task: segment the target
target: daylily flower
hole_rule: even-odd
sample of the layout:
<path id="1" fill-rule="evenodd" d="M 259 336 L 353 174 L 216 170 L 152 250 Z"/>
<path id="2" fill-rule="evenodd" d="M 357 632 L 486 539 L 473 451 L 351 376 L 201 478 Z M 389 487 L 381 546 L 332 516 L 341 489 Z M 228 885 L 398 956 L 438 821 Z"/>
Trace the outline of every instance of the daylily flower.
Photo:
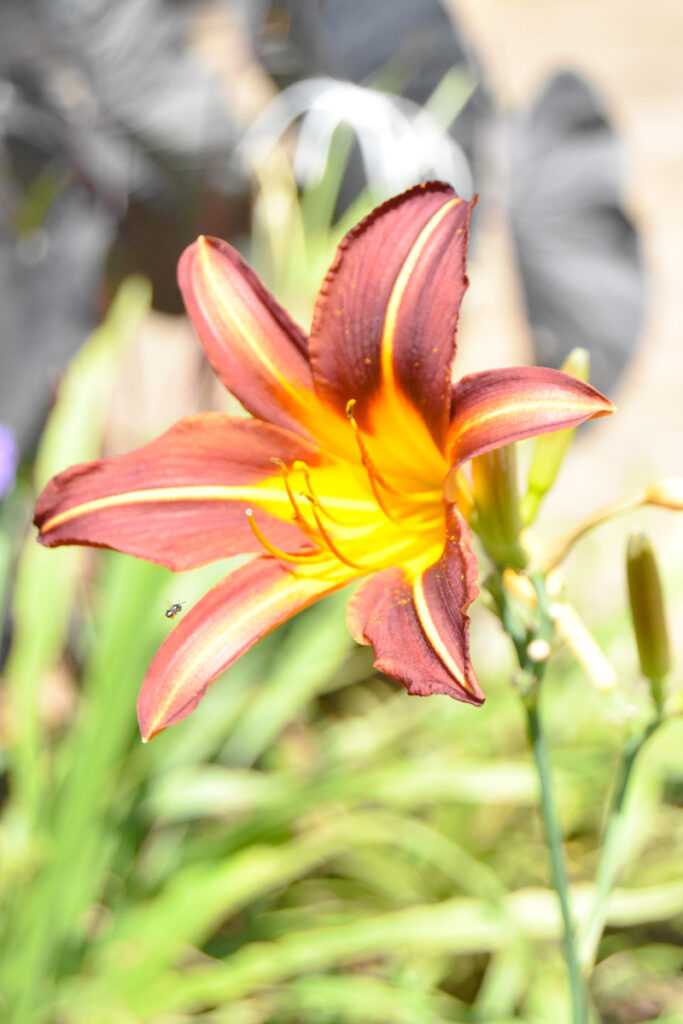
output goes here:
<path id="1" fill-rule="evenodd" d="M 137 708 L 145 740 L 190 713 L 215 677 L 264 634 L 322 596 L 361 579 L 348 607 L 348 624 L 357 641 L 374 645 L 377 667 L 419 695 L 442 693 L 478 706 L 485 699 L 470 662 L 467 609 L 478 592 L 470 529 L 458 503 L 458 468 L 474 456 L 528 436 L 571 426 L 612 411 L 612 404 L 590 386 L 560 372 L 541 368 L 500 369 L 471 374 L 454 383 L 453 369 L 459 308 L 467 286 L 465 263 L 471 203 L 457 197 L 448 185 L 435 182 L 416 187 L 379 207 L 346 236 L 323 283 L 308 337 L 289 317 L 232 247 L 217 239 L 201 237 L 180 258 L 179 281 L 188 310 L 214 370 L 252 418 L 209 413 L 182 420 L 156 440 L 134 452 L 74 467 L 53 478 L 39 499 L 35 516 L 43 545 L 84 544 L 113 548 L 180 571 L 237 554 L 254 556 L 216 585 L 181 619 L 157 652 L 145 679 Z"/>

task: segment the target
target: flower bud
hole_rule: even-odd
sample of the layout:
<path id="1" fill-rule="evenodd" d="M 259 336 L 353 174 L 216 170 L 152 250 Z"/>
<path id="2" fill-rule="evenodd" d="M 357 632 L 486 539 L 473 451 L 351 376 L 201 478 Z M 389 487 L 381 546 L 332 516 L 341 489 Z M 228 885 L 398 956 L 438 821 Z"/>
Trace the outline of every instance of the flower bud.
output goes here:
<path id="1" fill-rule="evenodd" d="M 642 673 L 653 683 L 653 694 L 659 704 L 661 699 L 660 684 L 671 668 L 671 657 L 662 590 L 654 552 L 649 540 L 643 533 L 636 531 L 629 538 L 627 546 L 627 577 L 632 618 Z"/>
<path id="2" fill-rule="evenodd" d="M 522 569 L 526 562 L 526 555 L 518 540 L 521 527 L 516 452 L 513 444 L 476 456 L 472 461 L 475 509 L 476 513 L 472 525 L 481 538 L 488 553 L 497 564 Z"/>
<path id="3" fill-rule="evenodd" d="M 540 435 L 537 437 L 529 473 L 527 493 L 522 501 L 522 517 L 525 525 L 530 524 L 535 518 L 542 499 L 553 485 L 574 435 L 576 427 Z M 589 353 L 584 348 L 574 348 L 567 357 L 562 365 L 561 370 L 579 379 L 587 382 L 589 377 L 590 360 Z"/>

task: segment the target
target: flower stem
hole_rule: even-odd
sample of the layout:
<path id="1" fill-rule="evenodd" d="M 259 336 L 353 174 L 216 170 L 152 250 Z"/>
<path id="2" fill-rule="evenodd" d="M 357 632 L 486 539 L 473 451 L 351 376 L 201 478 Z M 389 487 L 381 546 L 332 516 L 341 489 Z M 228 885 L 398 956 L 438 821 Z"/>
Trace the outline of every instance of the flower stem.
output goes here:
<path id="1" fill-rule="evenodd" d="M 559 900 L 563 924 L 565 958 L 568 970 L 574 1024 L 585 1024 L 587 1017 L 587 997 L 576 945 L 576 939 L 569 901 L 569 883 L 563 849 L 563 836 L 553 794 L 550 759 L 545 734 L 538 710 L 537 687 L 532 698 L 524 701 L 527 719 L 527 731 L 533 752 L 540 783 L 542 813 L 548 845 L 553 882 Z"/>
<path id="2" fill-rule="evenodd" d="M 546 736 L 538 706 L 541 681 L 545 672 L 546 660 L 539 663 L 529 662 L 523 667 L 532 675 L 533 683 L 524 700 L 527 722 L 527 731 L 534 756 L 541 789 L 541 808 L 548 846 L 553 883 L 558 896 L 563 924 L 563 941 L 571 995 L 573 1024 L 586 1024 L 588 1017 L 588 1005 L 587 992 L 578 954 L 575 926 L 572 917 L 569 895 L 569 881 L 563 847 L 563 834 L 553 792 L 551 766 Z M 549 611 L 549 604 L 544 574 L 538 573 L 530 576 L 537 595 L 538 624 L 534 636 L 548 640 L 552 639 L 554 628 Z"/>
<path id="3" fill-rule="evenodd" d="M 571 995 L 573 1024 L 586 1024 L 588 1017 L 588 1000 L 577 949 L 575 928 L 571 912 L 569 897 L 569 881 L 564 856 L 562 831 L 553 793 L 551 766 L 546 737 L 538 707 L 540 687 L 547 663 L 545 659 L 537 660 L 530 656 L 532 640 L 551 640 L 554 628 L 550 616 L 544 575 L 539 573 L 529 576 L 537 593 L 537 620 L 533 628 L 525 628 L 509 599 L 499 576 L 489 580 L 489 590 L 496 604 L 505 629 L 513 641 L 521 669 L 531 682 L 523 696 L 528 736 L 533 753 L 540 784 L 541 809 L 548 846 L 553 884 L 558 895 L 563 925 L 563 942 Z"/>
<path id="4" fill-rule="evenodd" d="M 647 740 L 662 721 L 659 713 L 641 734 L 627 742 L 622 751 L 617 780 L 605 829 L 604 841 L 596 878 L 596 899 L 581 941 L 580 958 L 584 971 L 588 971 L 593 967 L 606 921 L 610 894 L 623 863 L 623 835 L 626 822 L 632 772 L 640 751 Z"/>

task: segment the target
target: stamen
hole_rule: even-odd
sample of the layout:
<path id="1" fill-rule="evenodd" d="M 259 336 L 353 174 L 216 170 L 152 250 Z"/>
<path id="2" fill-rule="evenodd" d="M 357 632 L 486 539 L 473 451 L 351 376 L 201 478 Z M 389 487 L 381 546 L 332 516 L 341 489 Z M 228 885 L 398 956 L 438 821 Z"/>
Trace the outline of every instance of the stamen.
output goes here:
<path id="1" fill-rule="evenodd" d="M 286 492 L 294 513 L 295 520 L 301 529 L 305 532 L 307 536 L 311 537 L 311 530 L 307 523 L 305 518 L 302 513 L 292 489 L 288 478 L 291 472 L 283 460 L 277 457 L 271 457 L 271 461 L 279 467 L 282 472 L 283 482 Z"/>
<path id="2" fill-rule="evenodd" d="M 387 483 L 383 477 L 374 465 L 362 437 L 361 431 L 356 422 L 353 412 L 356 403 L 356 399 L 352 399 L 347 402 L 345 409 L 347 417 L 353 430 L 355 439 L 360 452 L 363 463 L 368 472 L 377 482 L 382 487 L 390 493 L 400 496 L 400 492 Z"/>
<path id="3" fill-rule="evenodd" d="M 310 564 L 320 552 L 319 550 L 312 550 L 308 552 L 297 554 L 291 554 L 283 551 L 275 546 L 267 539 L 254 519 L 254 511 L 249 507 L 245 512 L 251 528 L 258 541 L 265 550 L 280 560 L 296 563 Z"/>
<path id="4" fill-rule="evenodd" d="M 316 507 L 315 499 L 309 495 L 303 495 L 310 501 L 312 513 L 324 542 L 337 559 L 351 568 L 358 569 L 365 572 L 371 571 L 370 567 L 354 562 L 347 558 L 339 549 L 329 534 L 322 522 Z"/>
<path id="5" fill-rule="evenodd" d="M 313 487 L 309 467 L 303 461 L 297 460 L 293 465 L 293 469 L 299 470 L 303 473 L 307 488 L 309 493 L 302 495 L 308 498 L 331 522 L 341 526 L 347 526 L 352 525 L 344 522 L 328 510 L 317 495 Z"/>
<path id="6" fill-rule="evenodd" d="M 347 402 L 345 412 L 353 430 L 355 439 L 360 453 L 362 462 L 368 475 L 370 485 L 377 503 L 384 514 L 393 522 L 397 522 L 398 518 L 389 510 L 379 491 L 378 485 L 388 492 L 398 495 L 400 493 L 390 486 L 386 482 L 373 464 L 364 442 L 359 428 L 353 415 L 353 409 L 356 403 L 356 399 L 352 399 Z"/>

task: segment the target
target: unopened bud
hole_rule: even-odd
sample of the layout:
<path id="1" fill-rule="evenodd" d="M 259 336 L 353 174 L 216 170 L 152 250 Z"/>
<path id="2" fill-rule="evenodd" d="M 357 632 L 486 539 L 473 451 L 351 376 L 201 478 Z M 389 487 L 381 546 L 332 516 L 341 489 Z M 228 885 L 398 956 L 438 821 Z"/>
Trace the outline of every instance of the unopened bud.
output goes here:
<path id="1" fill-rule="evenodd" d="M 529 473 L 527 492 L 522 503 L 522 518 L 525 525 L 529 525 L 535 518 L 540 504 L 543 498 L 553 485 L 574 435 L 576 427 L 543 434 L 537 437 Z M 589 378 L 590 358 L 588 351 L 582 348 L 576 348 L 569 353 L 560 370 L 586 382 Z"/>
<path id="2" fill-rule="evenodd" d="M 523 568 L 526 562 L 526 555 L 519 541 L 521 525 L 516 453 L 515 445 L 508 445 L 475 457 L 472 461 L 472 470 L 476 516 L 473 525 L 492 559 L 499 565 Z"/>
<path id="3" fill-rule="evenodd" d="M 672 666 L 662 590 L 654 552 L 649 540 L 643 533 L 636 531 L 629 538 L 627 546 L 627 577 L 632 618 L 642 673 L 653 683 L 653 693 L 657 703 L 661 702 L 660 685 Z"/>

